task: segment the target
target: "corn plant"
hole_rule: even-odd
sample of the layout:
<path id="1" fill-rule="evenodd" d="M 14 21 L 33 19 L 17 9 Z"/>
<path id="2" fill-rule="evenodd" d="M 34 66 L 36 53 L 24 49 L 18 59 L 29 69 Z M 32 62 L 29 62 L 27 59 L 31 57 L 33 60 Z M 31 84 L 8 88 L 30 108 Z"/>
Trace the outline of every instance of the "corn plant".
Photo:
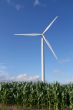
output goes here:
<path id="1" fill-rule="evenodd" d="M 55 83 L 47 84 L 49 83 L 37 82 L 4 82 L 0 83 L 0 103 L 4 104 L 13 105 L 21 106 L 22 107 L 32 109 L 45 109 L 52 110 L 50 109 L 55 110 L 73 110 L 73 84 L 69 83 L 71 84 L 61 84 L 57 82 Z"/>

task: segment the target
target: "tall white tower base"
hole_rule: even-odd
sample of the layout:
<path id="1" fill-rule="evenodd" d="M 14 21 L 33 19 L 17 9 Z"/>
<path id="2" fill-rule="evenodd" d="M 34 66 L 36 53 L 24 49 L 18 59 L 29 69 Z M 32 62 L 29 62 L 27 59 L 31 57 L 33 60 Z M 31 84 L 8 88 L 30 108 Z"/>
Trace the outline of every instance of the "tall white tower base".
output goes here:
<path id="1" fill-rule="evenodd" d="M 42 77 L 42 81 L 45 82 L 45 70 L 44 57 L 44 40 L 42 36 L 41 39 L 41 65 Z"/>

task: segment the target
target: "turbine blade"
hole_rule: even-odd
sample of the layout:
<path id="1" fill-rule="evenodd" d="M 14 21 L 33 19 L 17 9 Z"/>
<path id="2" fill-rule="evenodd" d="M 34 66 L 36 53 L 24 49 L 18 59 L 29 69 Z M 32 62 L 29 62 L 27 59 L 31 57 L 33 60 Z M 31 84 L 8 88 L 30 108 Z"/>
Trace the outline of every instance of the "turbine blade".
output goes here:
<path id="1" fill-rule="evenodd" d="M 56 59 L 58 59 L 51 45 L 50 44 L 44 36 L 45 35 L 42 36 L 44 40 L 49 48 Z"/>
<path id="2" fill-rule="evenodd" d="M 33 33 L 31 34 L 15 34 L 13 35 L 20 36 L 40 36 L 42 34 Z"/>
<path id="3" fill-rule="evenodd" d="M 57 15 L 53 20 L 47 27 L 44 31 L 43 34 L 49 29 L 56 20 L 58 17 Z"/>

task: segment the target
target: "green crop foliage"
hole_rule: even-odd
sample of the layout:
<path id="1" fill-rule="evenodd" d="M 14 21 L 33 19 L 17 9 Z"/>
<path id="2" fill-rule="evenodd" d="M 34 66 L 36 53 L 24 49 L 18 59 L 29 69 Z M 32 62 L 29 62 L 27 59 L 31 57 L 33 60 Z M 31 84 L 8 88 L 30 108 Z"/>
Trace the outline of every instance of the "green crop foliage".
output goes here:
<path id="1" fill-rule="evenodd" d="M 49 84 L 50 83 L 36 82 L 1 82 L 0 85 L 0 102 L 1 104 L 14 105 L 20 106 L 24 108 L 33 109 L 40 109 L 44 110 L 42 109 L 51 110 L 73 110 L 73 85 L 72 83 L 68 84 L 61 84 L 57 82 Z"/>

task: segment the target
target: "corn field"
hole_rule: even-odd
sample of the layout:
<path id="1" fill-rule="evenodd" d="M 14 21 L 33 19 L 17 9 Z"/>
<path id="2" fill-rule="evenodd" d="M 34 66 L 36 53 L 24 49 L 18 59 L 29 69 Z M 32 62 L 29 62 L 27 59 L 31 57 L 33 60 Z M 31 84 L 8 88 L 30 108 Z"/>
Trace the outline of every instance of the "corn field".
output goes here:
<path id="1" fill-rule="evenodd" d="M 0 83 L 0 102 L 1 104 L 10 105 L 15 105 L 20 106 L 24 108 L 31 109 L 36 109 L 40 110 L 38 109 L 54 110 L 73 110 L 73 84 L 69 83 L 71 84 L 66 84 L 64 85 L 57 82 L 55 83 L 47 84 L 49 83 L 37 82 L 4 82 Z"/>

